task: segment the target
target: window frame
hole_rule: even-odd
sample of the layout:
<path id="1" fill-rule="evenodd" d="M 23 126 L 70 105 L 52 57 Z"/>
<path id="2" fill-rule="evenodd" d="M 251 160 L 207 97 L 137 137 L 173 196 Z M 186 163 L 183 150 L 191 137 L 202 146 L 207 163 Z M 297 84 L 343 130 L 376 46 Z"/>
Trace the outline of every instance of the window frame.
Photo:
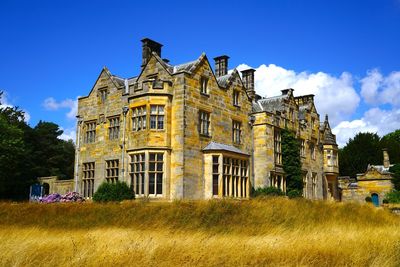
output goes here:
<path id="1" fill-rule="evenodd" d="M 238 107 L 240 107 L 240 91 L 238 90 L 233 90 L 233 106 Z"/>
<path id="2" fill-rule="evenodd" d="M 151 104 L 150 107 L 150 112 L 149 117 L 150 115 L 149 124 L 150 124 L 149 129 L 153 131 L 164 131 L 166 126 L 165 105 L 157 104 Z M 154 114 L 153 111 L 152 107 L 156 107 L 156 111 Z M 153 117 L 154 119 L 155 126 L 153 129 Z M 159 127 L 160 123 L 161 122 L 162 122 L 162 128 Z M 162 112 L 160 112 L 160 108 L 162 107 Z M 160 118 L 162 118 L 162 120 L 160 121 Z"/>
<path id="3" fill-rule="evenodd" d="M 92 162 L 84 162 L 82 165 L 82 186 L 81 188 L 83 192 L 83 197 L 86 198 L 92 198 L 94 193 L 95 170 L 95 161 L 90 161 Z"/>
<path id="4" fill-rule="evenodd" d="M 120 124 L 121 120 L 120 119 L 120 115 L 116 115 L 118 116 L 114 116 L 107 118 L 108 122 L 108 139 L 111 140 L 118 140 L 119 138 L 120 128 Z"/>
<path id="5" fill-rule="evenodd" d="M 241 134 L 242 128 L 241 130 L 242 123 L 241 121 L 233 120 L 232 121 L 232 140 L 233 144 L 240 145 L 241 143 Z"/>
<path id="6" fill-rule="evenodd" d="M 200 79 L 200 94 L 205 96 L 209 96 L 209 88 L 208 84 L 209 78 L 204 76 L 201 76 Z"/>
<path id="7" fill-rule="evenodd" d="M 97 125 L 96 120 L 89 120 L 91 121 L 86 121 L 84 125 L 85 125 L 84 143 L 87 144 L 92 144 L 96 142 L 96 127 Z"/>
<path id="8" fill-rule="evenodd" d="M 134 107 L 132 108 L 131 121 L 132 125 L 131 126 L 132 131 L 136 131 L 134 132 L 145 130 L 147 129 L 147 116 L 148 114 L 147 109 L 147 105 L 141 105 L 143 106 Z M 140 128 L 139 126 L 140 123 Z"/>
<path id="9" fill-rule="evenodd" d="M 204 110 L 199 110 L 198 115 L 198 131 L 201 136 L 210 137 L 211 137 L 211 113 Z"/>
<path id="10" fill-rule="evenodd" d="M 108 160 L 105 160 L 105 178 L 108 183 L 114 183 L 118 182 L 119 174 L 119 159 L 112 159 Z"/>

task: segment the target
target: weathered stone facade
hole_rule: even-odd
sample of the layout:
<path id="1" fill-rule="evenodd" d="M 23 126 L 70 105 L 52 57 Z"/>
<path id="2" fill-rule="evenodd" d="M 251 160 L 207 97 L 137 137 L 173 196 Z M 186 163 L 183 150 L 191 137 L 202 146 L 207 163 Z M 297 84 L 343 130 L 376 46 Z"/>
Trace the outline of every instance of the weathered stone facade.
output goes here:
<path id="1" fill-rule="evenodd" d="M 228 55 L 215 58 L 215 73 L 204 53 L 195 61 L 173 66 L 166 60 L 161 59 L 161 45 L 149 39 L 143 39 L 143 57 L 140 74 L 135 78 L 124 79 L 111 74 L 107 68 L 103 69 L 88 96 L 79 98 L 78 107 L 77 142 L 75 176 L 76 190 L 90 198 L 102 182 L 124 181 L 130 184 L 138 197 L 145 196 L 166 199 L 207 199 L 215 197 L 249 197 L 251 188 L 266 186 L 278 186 L 285 190 L 285 178 L 281 163 L 275 160 L 280 148 L 278 140 L 279 130 L 286 127 L 294 131 L 304 144 L 302 158 L 305 188 L 304 195 L 309 198 L 322 199 L 331 196 L 336 199 L 337 173 L 337 146 L 327 120 L 320 125 L 319 117 L 313 102 L 313 96 L 293 97 L 293 89 L 283 90 L 282 96 L 271 98 L 262 98 L 255 94 L 254 81 L 254 70 L 244 70 L 241 76 L 236 69 L 228 73 Z M 335 156 L 335 165 L 329 166 L 326 158 Z"/>
<path id="2" fill-rule="evenodd" d="M 385 149 L 383 152 L 384 156 L 384 160 L 383 165 L 369 165 L 365 173 L 357 174 L 356 180 L 349 177 L 339 177 L 339 187 L 341 191 L 341 200 L 345 202 L 350 201 L 354 202 L 365 203 L 367 197 L 371 197 L 372 202 L 377 206 L 381 205 L 383 200 L 386 194 L 392 191 L 394 187 L 392 181 L 393 178 L 391 173 L 389 172 L 389 168 L 394 165 L 390 165 L 388 153 Z"/>

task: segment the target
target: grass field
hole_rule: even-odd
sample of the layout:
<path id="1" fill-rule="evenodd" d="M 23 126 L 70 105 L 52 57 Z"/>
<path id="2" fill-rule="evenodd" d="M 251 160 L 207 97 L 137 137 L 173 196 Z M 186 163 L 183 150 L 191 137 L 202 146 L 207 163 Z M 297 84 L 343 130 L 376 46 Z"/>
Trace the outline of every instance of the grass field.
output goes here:
<path id="1" fill-rule="evenodd" d="M 272 198 L 263 200 L 154 203 L 147 203 L 139 201 L 109 204 L 97 204 L 93 203 L 75 204 L 66 203 L 54 204 L 0 203 L 0 266 L 120 266 L 245 266 L 249 265 L 270 266 L 400 266 L 400 216 L 394 215 L 384 210 L 365 205 L 328 203 L 303 200 L 288 200 L 284 198 Z"/>

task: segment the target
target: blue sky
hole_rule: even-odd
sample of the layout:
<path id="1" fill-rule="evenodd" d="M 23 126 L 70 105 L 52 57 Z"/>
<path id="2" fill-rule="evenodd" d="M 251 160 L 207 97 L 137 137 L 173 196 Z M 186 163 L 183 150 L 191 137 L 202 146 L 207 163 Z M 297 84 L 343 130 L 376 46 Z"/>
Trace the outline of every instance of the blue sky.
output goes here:
<path id="1" fill-rule="evenodd" d="M 6 92 L 6 98 L 2 100 L 3 104 L 17 105 L 28 112 L 30 125 L 34 126 L 40 120 L 57 122 L 66 132 L 65 138 L 73 135 L 75 123 L 74 114 L 76 98 L 87 94 L 93 85 L 102 67 L 107 66 L 112 73 L 124 77 L 131 77 L 138 74 L 141 61 L 141 38 L 148 37 L 164 44 L 162 56 L 170 59 L 173 65 L 196 59 L 204 51 L 209 59 L 222 54 L 230 55 L 229 68 L 250 66 L 256 68 L 256 89 L 259 94 L 268 96 L 279 94 L 279 90 L 289 86 L 295 88 L 295 94 L 315 93 L 318 110 L 322 116 L 328 113 L 339 142 L 343 144 L 358 131 L 371 131 L 384 134 L 400 127 L 400 0 L 382 0 L 344 1 L 340 0 L 272 1 L 49 1 L 15 1 L 1 0 L 0 7 L 0 89 Z"/>

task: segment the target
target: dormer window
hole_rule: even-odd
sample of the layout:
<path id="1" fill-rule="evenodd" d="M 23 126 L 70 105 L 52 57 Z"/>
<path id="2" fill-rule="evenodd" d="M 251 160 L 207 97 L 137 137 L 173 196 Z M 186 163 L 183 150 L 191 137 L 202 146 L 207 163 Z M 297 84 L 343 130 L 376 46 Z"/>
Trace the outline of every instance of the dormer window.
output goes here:
<path id="1" fill-rule="evenodd" d="M 239 100 L 240 92 L 235 90 L 233 92 L 233 105 L 239 107 Z"/>
<path id="2" fill-rule="evenodd" d="M 200 90 L 201 94 L 207 95 L 209 94 L 208 91 L 208 78 L 204 77 L 201 77 L 200 82 Z"/>

